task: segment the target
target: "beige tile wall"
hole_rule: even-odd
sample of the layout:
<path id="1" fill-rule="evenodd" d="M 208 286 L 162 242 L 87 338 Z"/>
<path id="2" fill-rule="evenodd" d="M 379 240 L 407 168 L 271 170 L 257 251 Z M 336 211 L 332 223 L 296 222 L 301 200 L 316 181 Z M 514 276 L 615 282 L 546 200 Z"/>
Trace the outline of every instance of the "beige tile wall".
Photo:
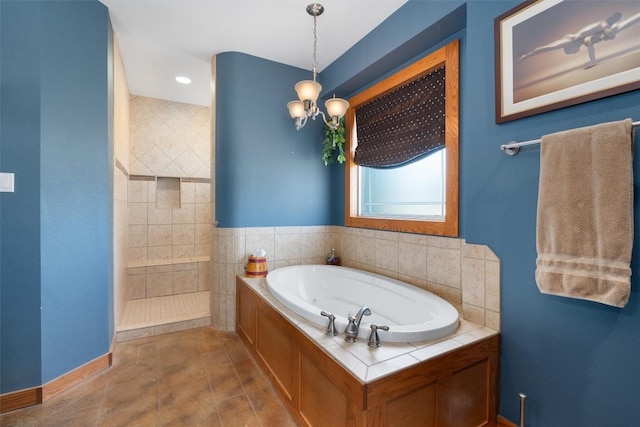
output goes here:
<path id="1" fill-rule="evenodd" d="M 291 265 L 323 263 L 334 247 L 342 260 L 342 265 L 376 273 L 400 280 L 430 291 L 442 297 L 455 306 L 464 318 L 496 330 L 500 330 L 500 260 L 487 246 L 466 244 L 464 240 L 440 237 L 332 226 L 294 227 L 213 229 L 211 294 L 212 302 L 212 324 L 220 330 L 235 330 L 235 275 L 243 274 L 248 255 L 257 248 L 266 249 L 269 269 Z"/>
<path id="2" fill-rule="evenodd" d="M 128 268 L 128 295 L 130 300 L 140 299 L 197 292 L 208 291 L 210 287 L 210 264 L 207 256 L 200 260 L 191 262 L 180 262 L 134 267 Z"/>
<path id="3" fill-rule="evenodd" d="M 211 177 L 210 108 L 137 96 L 130 96 L 130 123 L 129 172 L 132 176 L 128 183 L 128 299 L 138 299 L 200 291 L 209 289 L 209 258 L 211 243 L 210 233 L 212 217 L 211 212 Z M 162 185 L 158 194 L 157 177 L 179 178 L 179 194 L 171 194 L 171 203 L 163 203 Z"/>
<path id="4" fill-rule="evenodd" d="M 210 164 L 211 145 L 210 140 L 210 108 L 138 96 L 131 96 L 130 107 L 131 137 L 130 152 L 130 174 L 141 175 L 173 177 L 211 178 Z"/>
<path id="5" fill-rule="evenodd" d="M 113 213 L 114 217 L 113 240 L 114 310 L 114 320 L 116 327 L 120 323 L 127 299 L 128 234 L 128 208 L 127 204 L 128 190 L 128 176 L 130 137 L 129 108 L 129 91 L 116 35 L 113 33 L 114 47 L 114 116 L 113 131 L 114 153 L 113 194 L 114 200 Z"/>
<path id="6" fill-rule="evenodd" d="M 128 221 L 127 188 L 128 178 L 124 169 L 117 166 L 114 170 L 114 203 L 113 258 L 114 290 L 114 303 L 115 325 L 119 324 L 127 299 L 127 271 L 128 261 L 127 257 L 128 253 Z"/>
<path id="7" fill-rule="evenodd" d="M 211 217 L 210 184 L 198 182 L 181 182 L 180 191 L 180 208 L 157 208 L 156 203 L 156 181 L 150 181 L 130 180 L 129 185 L 129 266 L 134 267 L 152 264 L 158 261 L 179 260 L 188 260 L 197 257 L 208 257 L 210 252 L 210 231 Z"/>
<path id="8" fill-rule="evenodd" d="M 212 266 L 211 297 L 212 324 L 219 330 L 235 330 L 235 275 L 243 273 L 249 255 L 257 249 L 263 249 L 267 252 L 268 268 L 272 269 L 291 265 L 324 263 L 327 255 L 332 247 L 338 247 L 339 243 L 338 228 L 330 226 L 319 226 L 315 227 L 276 227 L 254 228 L 213 228 L 213 241 L 211 257 Z"/>

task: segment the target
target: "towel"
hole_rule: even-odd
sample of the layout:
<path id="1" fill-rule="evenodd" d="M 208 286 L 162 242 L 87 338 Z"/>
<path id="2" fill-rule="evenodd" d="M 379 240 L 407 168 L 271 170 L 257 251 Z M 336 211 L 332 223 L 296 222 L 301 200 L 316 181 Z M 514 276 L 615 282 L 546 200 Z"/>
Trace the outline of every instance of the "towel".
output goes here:
<path id="1" fill-rule="evenodd" d="M 630 266 L 633 241 L 633 221 L 632 120 L 626 120 L 601 124 L 548 135 L 542 137 L 536 243 L 538 256 L 535 277 L 539 290 L 544 293 L 593 301 L 617 307 L 624 307 L 628 301 L 630 290 Z"/>

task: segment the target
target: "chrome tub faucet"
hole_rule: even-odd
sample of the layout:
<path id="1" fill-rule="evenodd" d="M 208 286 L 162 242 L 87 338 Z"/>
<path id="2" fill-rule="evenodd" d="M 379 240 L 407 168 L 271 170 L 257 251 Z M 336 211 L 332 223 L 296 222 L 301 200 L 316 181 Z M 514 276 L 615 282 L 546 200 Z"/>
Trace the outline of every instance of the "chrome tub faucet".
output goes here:
<path id="1" fill-rule="evenodd" d="M 348 315 L 348 323 L 345 329 L 345 341 L 352 343 L 357 341 L 358 334 L 361 321 L 364 315 L 371 315 L 371 311 L 368 307 L 364 306 L 356 313 L 355 318 L 350 312 Z"/>

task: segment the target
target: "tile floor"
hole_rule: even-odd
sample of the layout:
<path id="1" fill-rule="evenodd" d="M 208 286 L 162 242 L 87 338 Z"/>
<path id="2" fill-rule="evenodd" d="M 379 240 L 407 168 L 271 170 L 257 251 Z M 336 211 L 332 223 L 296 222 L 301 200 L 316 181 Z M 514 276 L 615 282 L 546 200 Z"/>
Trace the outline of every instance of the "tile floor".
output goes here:
<path id="1" fill-rule="evenodd" d="M 272 388 L 235 333 L 216 331 L 207 327 L 118 343 L 114 351 L 114 362 L 112 367 L 40 405 L 0 415 L 0 427 L 70 426 L 107 426 L 111 427 L 126 426 L 205 426 L 228 427 L 241 426 L 286 427 L 295 425 Z"/>

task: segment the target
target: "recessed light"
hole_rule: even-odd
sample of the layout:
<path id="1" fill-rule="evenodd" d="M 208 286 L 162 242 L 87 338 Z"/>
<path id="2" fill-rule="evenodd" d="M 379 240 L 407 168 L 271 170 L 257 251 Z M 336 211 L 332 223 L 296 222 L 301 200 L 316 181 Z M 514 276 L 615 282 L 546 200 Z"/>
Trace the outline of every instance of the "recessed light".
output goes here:
<path id="1" fill-rule="evenodd" d="M 174 79 L 178 82 L 182 84 L 189 84 L 191 83 L 191 79 L 187 77 L 183 76 L 178 76 Z"/>

